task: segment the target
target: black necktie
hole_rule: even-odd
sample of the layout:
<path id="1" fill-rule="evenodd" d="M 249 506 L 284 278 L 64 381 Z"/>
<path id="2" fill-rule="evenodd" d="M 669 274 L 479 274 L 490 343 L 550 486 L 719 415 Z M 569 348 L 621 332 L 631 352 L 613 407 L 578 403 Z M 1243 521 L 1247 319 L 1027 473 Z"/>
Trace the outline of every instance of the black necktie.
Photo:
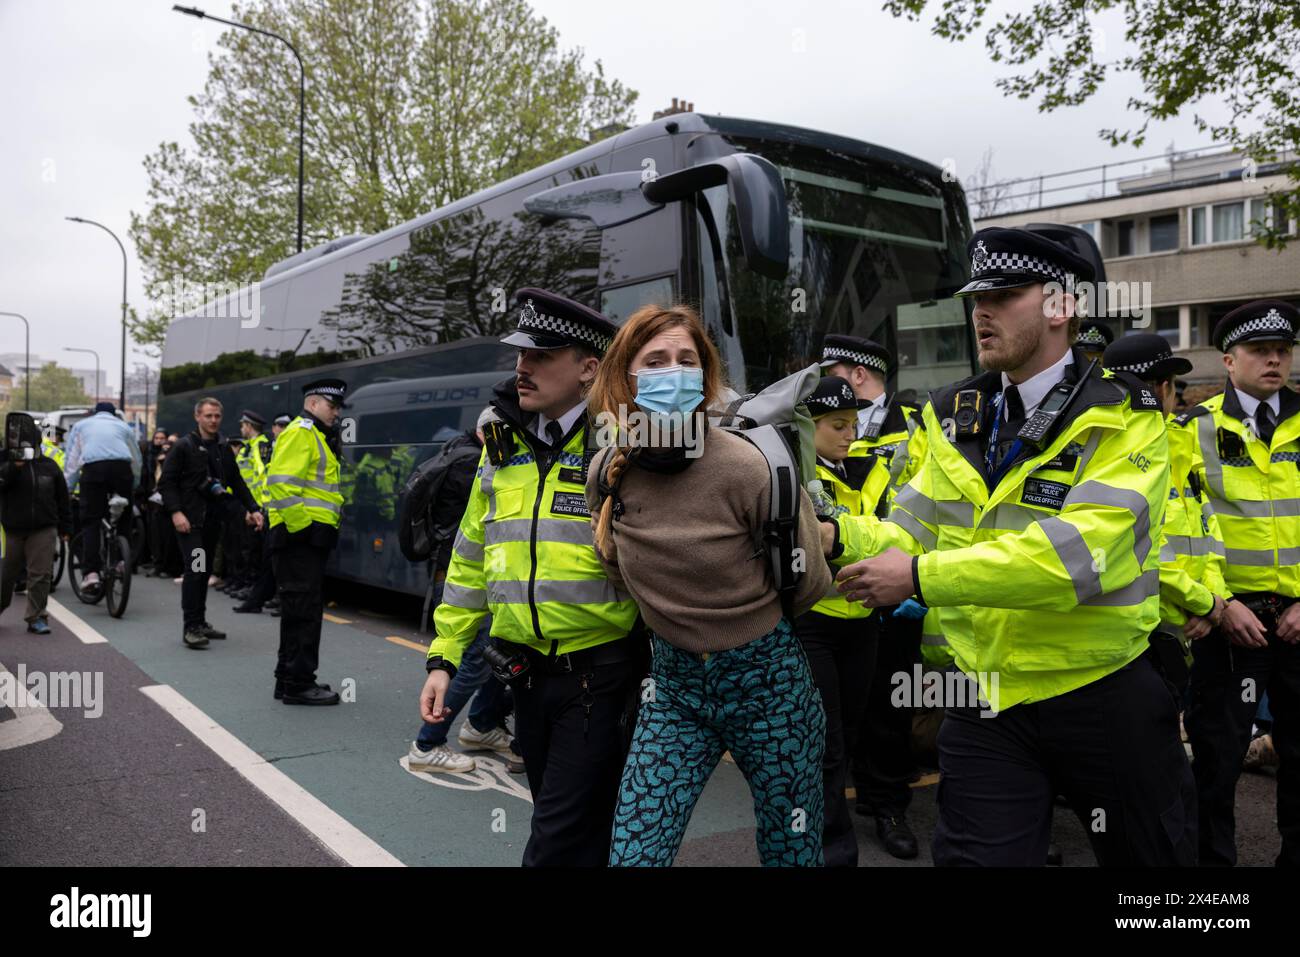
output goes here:
<path id="1" fill-rule="evenodd" d="M 562 445 L 563 433 L 560 425 L 558 421 L 551 421 L 546 425 L 545 430 L 550 444 L 554 450 L 558 451 Z"/>
<path id="2" fill-rule="evenodd" d="M 1276 424 L 1272 410 L 1268 403 L 1262 401 L 1258 407 L 1256 415 L 1256 426 L 1260 440 L 1266 445 L 1270 445 L 1274 434 Z"/>
<path id="3" fill-rule="evenodd" d="M 1022 423 L 1025 419 L 1025 409 L 1017 388 L 1014 384 L 1008 386 L 1004 392 L 1004 406 L 1008 423 Z"/>

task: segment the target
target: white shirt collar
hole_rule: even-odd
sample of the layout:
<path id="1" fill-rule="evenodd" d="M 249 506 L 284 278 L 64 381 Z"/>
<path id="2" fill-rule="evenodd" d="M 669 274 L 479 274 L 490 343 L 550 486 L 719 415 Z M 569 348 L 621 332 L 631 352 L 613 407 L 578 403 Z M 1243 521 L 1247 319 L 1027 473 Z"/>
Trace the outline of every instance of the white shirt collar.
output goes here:
<path id="1" fill-rule="evenodd" d="M 1072 351 L 1068 350 L 1059 360 L 1047 369 L 1017 385 L 1018 390 L 1026 415 L 1031 415 L 1053 387 L 1062 380 L 1066 367 L 1074 363 Z M 1002 387 L 1004 392 L 1012 383 L 1004 371 L 1001 375 Z"/>
<path id="2" fill-rule="evenodd" d="M 1247 418 L 1255 418 L 1261 400 L 1247 394 L 1234 386 L 1234 390 L 1244 413 Z M 1276 393 L 1268 398 L 1267 403 L 1274 414 L 1275 423 L 1280 417 L 1280 394 Z"/>
<path id="3" fill-rule="evenodd" d="M 588 402 L 584 399 L 563 415 L 557 420 L 552 420 L 540 412 L 533 424 L 534 434 L 544 441 L 549 443 L 550 439 L 546 432 L 547 425 L 552 421 L 559 421 L 562 435 L 567 435 L 581 414 L 585 413 Z"/>

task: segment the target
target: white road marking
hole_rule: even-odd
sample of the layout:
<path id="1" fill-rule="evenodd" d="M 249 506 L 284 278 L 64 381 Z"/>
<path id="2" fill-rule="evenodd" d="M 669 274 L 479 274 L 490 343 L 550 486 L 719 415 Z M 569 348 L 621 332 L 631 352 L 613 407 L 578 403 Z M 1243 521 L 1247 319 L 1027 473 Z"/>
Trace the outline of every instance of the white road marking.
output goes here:
<path id="1" fill-rule="evenodd" d="M 109 641 L 69 609 L 50 596 L 47 601 L 48 610 L 62 623 L 82 642 L 87 644 L 106 643 Z"/>
<path id="2" fill-rule="evenodd" d="M 351 866 L 405 866 L 399 860 L 349 822 L 264 759 L 199 709 L 173 688 L 166 685 L 152 685 L 139 689 L 198 738 L 236 771 L 312 834 L 331 851 Z"/>
<path id="3" fill-rule="evenodd" d="M 0 663 L 0 687 L 5 690 L 0 696 L 0 703 L 12 709 L 17 717 L 0 723 L 0 751 L 38 743 L 59 734 L 64 726 L 35 697 L 27 693 L 27 689 L 18 684 L 18 679 Z"/>

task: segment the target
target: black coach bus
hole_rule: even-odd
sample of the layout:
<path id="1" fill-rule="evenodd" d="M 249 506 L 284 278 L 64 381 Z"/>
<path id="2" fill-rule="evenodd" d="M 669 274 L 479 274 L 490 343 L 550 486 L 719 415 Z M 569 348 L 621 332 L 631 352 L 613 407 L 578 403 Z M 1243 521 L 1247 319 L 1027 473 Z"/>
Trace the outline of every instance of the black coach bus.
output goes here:
<path id="1" fill-rule="evenodd" d="M 203 394 L 219 397 L 232 420 L 245 407 L 268 417 L 301 409 L 299 386 L 313 376 L 336 375 L 347 380 L 354 441 L 345 450 L 343 531 L 329 571 L 336 576 L 419 595 L 428 583 L 425 568 L 406 562 L 395 544 L 395 495 L 411 469 L 475 420 L 496 382 L 512 373 L 515 351 L 496 342 L 512 325 L 511 293 L 520 286 L 544 286 L 586 303 L 618 322 L 647 302 L 687 301 L 697 307 L 720 348 L 732 388 L 753 391 L 812 361 L 828 331 L 867 336 L 887 344 L 901 360 L 892 388 L 924 391 L 974 372 L 974 351 L 964 306 L 949 296 L 966 281 L 969 222 L 963 190 L 931 164 L 864 142 L 788 126 L 689 113 L 674 115 L 619 134 L 378 235 L 342 239 L 273 265 L 260 285 L 260 316 L 240 321 L 238 309 L 216 303 L 172 320 L 163 353 L 159 422 L 170 430 L 192 429 L 192 405 Z"/>

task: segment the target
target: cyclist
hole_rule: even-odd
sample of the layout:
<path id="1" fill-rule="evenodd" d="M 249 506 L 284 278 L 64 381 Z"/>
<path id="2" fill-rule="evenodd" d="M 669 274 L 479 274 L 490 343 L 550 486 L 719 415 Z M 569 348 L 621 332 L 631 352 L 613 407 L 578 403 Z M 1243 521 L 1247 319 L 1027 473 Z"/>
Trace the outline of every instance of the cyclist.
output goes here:
<path id="1" fill-rule="evenodd" d="M 112 402 L 98 402 L 92 415 L 76 423 L 68 434 L 64 475 L 71 489 L 80 478 L 80 528 L 84 535 L 83 571 L 82 590 L 92 595 L 100 590 L 101 553 L 100 549 L 101 521 L 108 513 L 108 500 L 115 494 L 129 499 L 141 473 L 141 455 L 135 430 L 117 416 Z"/>

